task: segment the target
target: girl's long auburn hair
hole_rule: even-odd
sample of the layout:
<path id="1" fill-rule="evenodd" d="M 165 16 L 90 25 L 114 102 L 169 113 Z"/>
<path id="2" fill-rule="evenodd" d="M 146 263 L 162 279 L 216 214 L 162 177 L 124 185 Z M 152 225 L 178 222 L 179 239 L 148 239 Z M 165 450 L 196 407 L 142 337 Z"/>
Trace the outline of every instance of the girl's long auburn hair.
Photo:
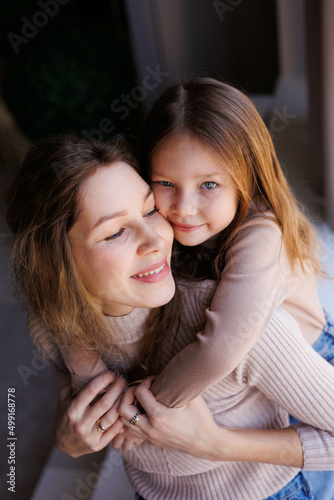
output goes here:
<path id="1" fill-rule="evenodd" d="M 303 209 L 296 200 L 281 169 L 270 135 L 262 119 L 250 99 L 236 88 L 211 78 L 195 78 L 184 84 L 178 83 L 173 85 L 162 94 L 149 113 L 144 129 L 141 146 L 141 159 L 148 181 L 154 154 L 168 143 L 172 146 L 173 139 L 182 136 L 188 136 L 202 144 L 205 149 L 216 158 L 217 164 L 230 174 L 239 192 L 239 202 L 237 212 L 231 224 L 223 231 L 214 256 L 214 263 L 212 267 L 212 255 L 205 255 L 203 249 L 184 247 L 176 242 L 173 262 L 175 270 L 183 276 L 192 277 L 197 274 L 199 278 L 211 276 L 218 279 L 223 269 L 226 254 L 234 237 L 245 226 L 246 218 L 250 208 L 255 206 L 258 212 L 263 211 L 263 206 L 272 212 L 273 218 L 282 231 L 283 240 L 292 270 L 299 264 L 305 273 L 311 264 L 318 275 L 322 274 L 318 256 L 318 244 L 313 227 L 304 214 Z"/>
<path id="2" fill-rule="evenodd" d="M 94 142 L 74 136 L 59 137 L 43 139 L 30 148 L 7 193 L 7 222 L 15 236 L 11 260 L 19 291 L 22 292 L 29 309 L 53 333 L 55 341 L 58 345 L 75 344 L 88 352 L 93 349 L 102 355 L 113 345 L 117 354 L 117 346 L 110 331 L 110 325 L 82 280 L 73 257 L 68 237 L 68 233 L 78 217 L 80 209 L 80 186 L 86 179 L 94 174 L 99 167 L 112 167 L 113 163 L 123 161 L 138 171 L 137 162 L 124 142 L 116 139 L 108 143 Z M 154 352 L 165 332 L 164 325 L 170 327 L 170 317 L 174 312 L 174 300 L 169 305 L 153 310 L 149 317 L 138 360 L 136 377 L 145 374 L 148 361 L 154 359 Z"/>

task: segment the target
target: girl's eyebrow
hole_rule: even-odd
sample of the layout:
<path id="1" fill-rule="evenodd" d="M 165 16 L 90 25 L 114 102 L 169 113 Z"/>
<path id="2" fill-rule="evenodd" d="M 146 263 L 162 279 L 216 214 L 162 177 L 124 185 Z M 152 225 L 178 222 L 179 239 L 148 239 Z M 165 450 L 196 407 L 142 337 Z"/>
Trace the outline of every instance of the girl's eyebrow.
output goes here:
<path id="1" fill-rule="evenodd" d="M 210 177 L 212 177 L 220 175 L 225 175 L 223 174 L 225 173 L 220 170 L 217 170 L 209 172 L 203 173 L 194 176 L 195 179 L 202 179 Z M 152 177 L 168 177 L 169 175 L 170 174 L 166 173 L 163 174 L 159 172 L 154 172 L 153 174 L 152 172 Z"/>
<path id="2" fill-rule="evenodd" d="M 214 171 L 208 172 L 201 174 L 197 174 L 199 175 L 194 176 L 194 178 L 202 179 L 210 177 L 218 176 L 219 175 L 223 175 L 223 172 L 221 170 L 218 170 Z"/>
<path id="3" fill-rule="evenodd" d="M 95 224 L 92 229 L 93 230 L 100 225 L 110 220 L 120 217 L 125 216 L 127 213 L 126 209 L 122 211 L 119 211 L 112 214 L 108 214 L 101 217 L 98 220 Z M 152 189 L 149 187 L 143 199 L 143 204 L 145 204 L 148 199 L 153 193 Z"/>

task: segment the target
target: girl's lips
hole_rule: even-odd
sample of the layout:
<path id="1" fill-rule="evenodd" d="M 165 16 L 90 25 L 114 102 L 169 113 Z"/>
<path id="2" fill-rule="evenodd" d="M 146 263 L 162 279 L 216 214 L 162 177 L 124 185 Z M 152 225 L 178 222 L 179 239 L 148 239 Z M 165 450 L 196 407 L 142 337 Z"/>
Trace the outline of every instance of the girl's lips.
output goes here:
<path id="1" fill-rule="evenodd" d="M 174 222 L 170 221 L 170 224 L 171 222 L 173 228 L 179 231 L 184 232 L 192 232 L 204 226 L 204 224 L 200 225 L 190 225 L 178 224 Z"/>
<path id="2" fill-rule="evenodd" d="M 144 270 L 136 275 L 130 277 L 134 280 L 149 283 L 153 283 L 161 281 L 166 278 L 169 274 L 170 268 L 167 262 L 166 258 L 159 263 Z"/>

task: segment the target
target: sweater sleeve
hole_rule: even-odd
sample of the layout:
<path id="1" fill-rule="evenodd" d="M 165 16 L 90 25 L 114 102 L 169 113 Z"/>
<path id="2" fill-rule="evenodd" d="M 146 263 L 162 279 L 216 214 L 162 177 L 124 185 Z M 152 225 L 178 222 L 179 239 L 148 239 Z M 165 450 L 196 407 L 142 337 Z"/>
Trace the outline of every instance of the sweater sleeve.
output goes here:
<path id="1" fill-rule="evenodd" d="M 31 314 L 28 314 L 27 327 L 29 336 L 40 356 L 51 369 L 60 386 L 64 385 L 70 382 L 70 374 L 63 360 L 58 347 L 50 330 L 47 329 L 39 319 Z"/>
<path id="2" fill-rule="evenodd" d="M 60 351 L 63 359 L 71 375 L 72 396 L 76 395 L 88 382 L 104 371 L 108 369 L 106 365 L 98 354 L 94 352 L 89 353 L 89 355 L 75 345 L 68 346 L 61 346 Z"/>
<path id="3" fill-rule="evenodd" d="M 244 229 L 233 242 L 232 246 L 227 255 L 225 268 L 210 307 L 206 311 L 206 325 L 204 331 L 197 335 L 197 340 L 187 346 L 172 359 L 155 380 L 151 390 L 160 402 L 171 407 L 184 405 L 233 371 L 240 361 L 261 337 L 273 313 L 285 299 L 287 287 L 286 280 L 290 270 L 283 252 L 281 231 L 271 219 L 261 217 Z"/>
<path id="4" fill-rule="evenodd" d="M 292 415 L 302 422 L 293 426 L 300 437 L 303 449 L 305 470 L 334 470 L 334 367 L 323 359 L 303 338 L 296 322 L 280 308 L 274 315 L 264 334 L 256 345 L 249 353 L 237 369 L 242 380 L 248 385 L 257 387 L 268 399 L 274 401 Z"/>
<path id="5" fill-rule="evenodd" d="M 108 368 L 97 353 L 92 353 L 89 357 L 79 348 L 75 346 L 58 346 L 55 342 L 52 333 L 40 322 L 38 318 L 29 315 L 28 320 L 28 330 L 31 339 L 40 354 L 49 365 L 54 373 L 60 385 L 71 382 L 72 392 L 72 396 L 76 395 L 87 382 Z"/>

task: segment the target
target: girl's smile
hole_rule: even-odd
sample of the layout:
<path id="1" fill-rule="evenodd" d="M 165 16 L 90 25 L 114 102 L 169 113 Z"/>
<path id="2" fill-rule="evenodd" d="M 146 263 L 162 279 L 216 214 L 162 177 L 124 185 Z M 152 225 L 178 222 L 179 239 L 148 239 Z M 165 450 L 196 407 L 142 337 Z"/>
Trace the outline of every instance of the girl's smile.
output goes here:
<path id="1" fill-rule="evenodd" d="M 163 216 L 173 225 L 175 239 L 185 246 L 196 246 L 208 240 L 222 231 L 231 223 L 235 216 L 238 204 L 238 191 L 230 175 L 217 165 L 217 161 L 213 154 L 198 141 L 185 135 L 175 139 L 171 138 L 166 142 L 153 154 L 151 162 L 151 178 L 156 204 Z"/>
<path id="2" fill-rule="evenodd" d="M 174 230 L 175 231 L 188 232 L 192 232 L 197 230 L 203 227 L 204 226 L 203 224 L 199 225 L 189 225 L 176 223 L 169 219 L 169 221 L 171 224 Z"/>

